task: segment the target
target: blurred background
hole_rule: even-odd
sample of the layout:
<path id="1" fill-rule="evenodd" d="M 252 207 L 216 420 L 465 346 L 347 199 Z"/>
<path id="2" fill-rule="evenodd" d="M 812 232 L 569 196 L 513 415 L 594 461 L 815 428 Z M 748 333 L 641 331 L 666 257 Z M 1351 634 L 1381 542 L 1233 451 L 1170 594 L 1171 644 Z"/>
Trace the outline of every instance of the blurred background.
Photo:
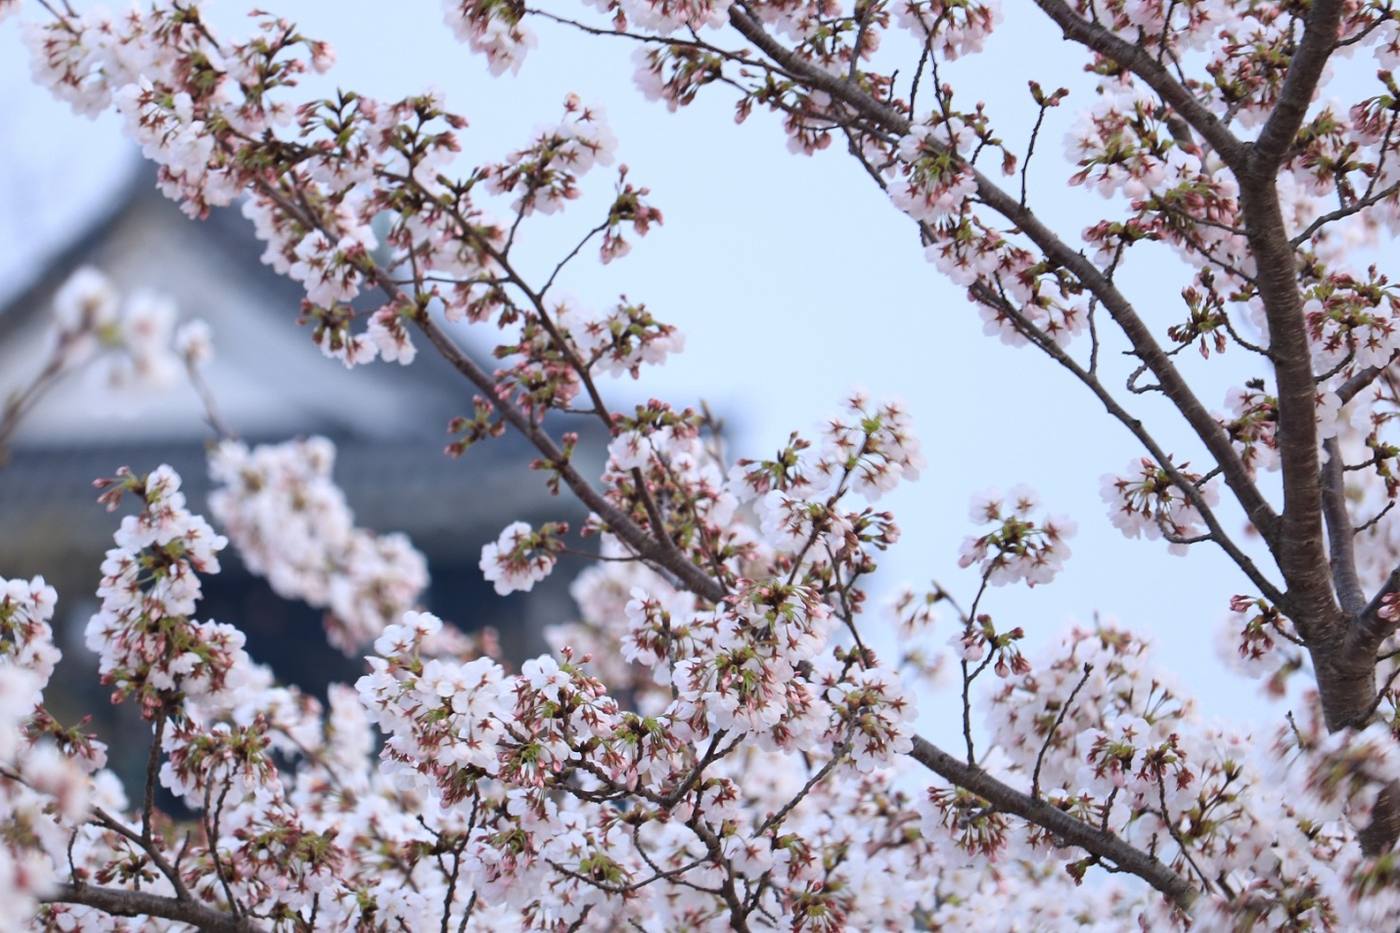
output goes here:
<path id="1" fill-rule="evenodd" d="M 704 398 L 727 423 L 734 456 L 769 456 L 793 430 L 812 432 L 852 386 L 906 401 L 930 463 L 922 479 L 879 502 L 895 513 L 905 534 L 873 581 L 869 639 L 889 650 L 894 637 L 875 607 L 904 583 L 925 588 L 934 579 L 966 599 L 977 577 L 955 566 L 973 492 L 1029 482 L 1049 510 L 1078 520 L 1073 559 L 1052 586 L 996 590 L 983 605 L 1003 624 L 1025 627 L 1033 654 L 1075 623 L 1113 617 L 1156 638 L 1157 660 L 1197 696 L 1237 718 L 1266 712 L 1255 685 L 1226 674 L 1212 647 L 1230 596 L 1247 584 L 1209 545 L 1175 558 L 1159 543 L 1125 540 L 1109 523 L 1098 480 L 1140 456 L 1137 446 L 1070 377 L 1034 350 L 1010 348 L 984 335 L 976 309 L 924 259 L 914 230 L 837 146 L 813 159 L 789 155 L 778 120 L 760 113 L 740 127 L 721 91 L 674 115 L 635 91 L 628 45 L 538 24 L 539 44 L 518 75 L 495 79 L 442 25 L 440 3 L 294 2 L 274 7 L 337 50 L 337 68 L 305 82 L 308 94 L 345 86 L 385 100 L 437 86 L 472 125 L 462 135 L 461 166 L 497 159 L 525 142 L 534 126 L 556 120 L 567 91 L 605 108 L 634 181 L 649 186 L 666 223 L 610 267 L 577 262 L 562 284 L 581 302 L 597 308 L 624 292 L 687 333 L 687 350 L 664 367 L 603 386 L 617 408 L 658 396 L 682 407 Z M 17 22 L 11 18 L 0 33 L 0 393 L 23 381 L 40 365 L 50 294 L 70 269 L 85 262 L 106 270 L 123 290 L 153 288 L 173 296 L 185 315 L 208 319 L 217 355 L 207 376 L 233 429 L 253 442 L 320 432 L 340 444 L 336 474 L 364 528 L 406 532 L 431 561 L 430 608 L 465 628 L 495 625 L 514 653 L 537 649 L 539 625 L 569 617 L 568 565 L 555 572 L 544 593 L 497 598 L 475 569 L 481 547 L 510 521 L 579 517 L 569 500 L 549 498 L 522 445 L 509 439 L 479 446 L 458 463 L 441 456 L 446 420 L 469 409 L 471 391 L 427 351 L 409 368 L 378 363 L 349 373 L 320 355 L 296 321 L 300 291 L 259 264 L 250 224 L 231 210 L 191 223 L 153 189 L 153 177 L 110 117 L 88 122 L 30 85 Z M 89 481 L 127 463 L 139 471 L 168 461 L 186 475 L 192 508 L 203 508 L 205 425 L 192 394 L 159 399 L 135 421 L 113 415 L 97 392 L 75 380 L 54 392 L 17 435 L 13 459 L 0 473 L 0 577 L 44 575 L 59 588 L 65 665 L 90 665 L 80 632 L 93 607 L 98 562 L 116 524 L 94 501 Z M 1025 78 L 1072 88 L 1067 106 L 1050 114 L 1030 176 L 1031 201 L 1068 239 L 1112 209 L 1091 192 L 1069 187 L 1060 139 L 1093 96 L 1078 53 L 1037 18 L 1020 17 L 993 36 L 986 54 L 950 64 L 943 76 L 971 101 L 982 99 L 1009 148 L 1023 150 L 1034 117 Z M 356 676 L 358 665 L 325 648 L 313 610 L 280 599 L 229 561 L 202 612 L 247 629 L 253 655 L 309 689 Z M 1159 332 L 1179 319 L 1186 268 L 1151 246 L 1130 260 L 1119 281 Z M 600 173 L 579 208 L 525 226 L 523 261 L 546 271 L 591 222 L 588 204 L 605 204 L 611 181 Z M 1226 389 L 1250 376 L 1232 357 L 1205 363 L 1192 352 L 1179 358 L 1209 406 L 1223 411 Z M 1174 413 L 1153 398 L 1131 397 L 1131 407 L 1179 459 L 1197 459 L 1200 450 Z M 957 734 L 957 710 L 948 696 L 920 697 L 921 725 L 939 740 Z M 205 11 L 218 28 L 241 32 L 251 5 L 227 0 Z M 106 707 L 99 687 L 80 699 L 87 709 Z M 490 334 L 461 336 L 481 356 Z M 1034 63 L 1034 70 L 1008 78 L 1009 61 Z M 1242 516 L 1225 508 L 1228 527 L 1241 528 Z M 1108 370 L 1131 368 L 1109 354 Z"/>
<path id="2" fill-rule="evenodd" d="M 337 444 L 335 475 L 362 528 L 407 534 L 428 560 L 431 584 L 421 599 L 426 607 L 466 631 L 495 628 L 507 655 L 518 660 L 542 651 L 541 626 L 568 616 L 567 583 L 577 567 L 571 562 L 528 597 L 499 598 L 477 569 L 481 546 L 517 518 L 533 523 L 583 517 L 571 498 L 552 499 L 527 470 L 536 453 L 513 434 L 476 448 L 464 462 L 443 456 L 446 422 L 471 406 L 460 376 L 438 357 L 425 353 L 413 367 L 378 366 L 352 372 L 327 362 L 294 322 L 302 289 L 259 262 L 261 248 L 236 210 L 215 211 L 203 224 L 193 224 L 154 188 L 154 171 L 116 145 L 119 173 L 103 209 L 41 257 L 42 273 L 13 291 L 0 313 L 0 374 L 22 376 L 37 368 L 50 347 L 52 294 L 80 264 L 96 267 L 110 275 L 122 291 L 153 286 L 209 323 L 218 346 L 209 377 L 222 417 L 249 445 L 316 434 Z M 95 658 L 83 645 L 83 626 L 96 607 L 97 569 L 120 519 L 98 505 L 91 481 L 127 465 L 140 474 L 166 462 L 180 472 L 192 510 L 202 511 L 210 487 L 205 446 L 214 440 L 197 397 L 181 375 L 170 390 L 144 398 L 114 397 L 98 381 L 79 371 L 60 382 L 21 424 L 0 471 L 0 577 L 40 574 L 61 593 L 55 633 L 65 658 L 48 696 L 50 708 L 66 723 L 93 712 L 95 728 L 105 736 L 139 735 L 143 727 L 132 705 L 112 706 L 97 678 Z M 223 553 L 221 573 L 205 577 L 199 617 L 234 622 L 248 635 L 248 653 L 271 666 L 277 677 L 322 697 L 331 682 L 353 682 L 364 665 L 327 644 L 318 609 L 276 595 L 265 580 L 249 573 L 232 546 Z M 134 776 L 143 766 L 145 741 L 113 742 L 113 766 Z M 595 471 L 601 467 L 596 455 L 582 461 Z"/>

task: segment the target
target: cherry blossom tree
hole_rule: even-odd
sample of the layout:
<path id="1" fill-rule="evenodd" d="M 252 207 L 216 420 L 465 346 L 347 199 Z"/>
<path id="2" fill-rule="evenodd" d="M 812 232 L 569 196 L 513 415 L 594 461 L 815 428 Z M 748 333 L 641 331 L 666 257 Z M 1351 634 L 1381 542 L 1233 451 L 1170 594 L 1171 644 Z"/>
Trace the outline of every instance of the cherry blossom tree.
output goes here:
<path id="1" fill-rule="evenodd" d="M 1400 223 L 1400 13 L 1391 0 L 1034 0 L 1007 12 L 1046 17 L 1081 51 L 1096 92 L 1067 123 L 1068 184 L 1094 189 L 1105 214 L 1077 235 L 1033 207 L 1026 167 L 1074 99 L 1025 75 L 1035 128 L 1019 146 L 939 73 L 1009 24 L 991 0 L 606 0 L 536 9 L 517 0 L 446 2 L 447 25 L 498 74 L 543 54 L 531 25 L 545 20 L 596 35 L 599 55 L 631 47 L 641 92 L 677 111 L 703 94 L 730 95 L 740 120 L 771 111 L 796 155 L 842 145 L 980 313 L 990 336 L 1047 356 L 1141 446 L 1141 458 L 1102 478 L 1106 522 L 1182 553 L 1215 547 L 1238 568 L 1241 593 L 1222 607 L 1221 642 L 1239 670 L 1291 702 L 1271 735 L 1206 721 L 1133 631 L 1106 623 L 1072 630 L 1042 658 L 1022 653 L 1023 630 L 989 611 L 994 587 L 1049 585 L 1067 557 L 1076 522 L 1047 512 L 1028 488 L 977 497 L 959 557 L 973 584 L 905 594 L 873 611 L 862 587 L 900 531 L 878 500 L 923 463 L 906 410 L 853 393 L 816 434 L 793 433 L 771 457 L 729 457 L 709 411 L 657 399 L 622 411 L 606 401 L 608 379 L 639 379 L 682 347 L 681 334 L 637 300 L 587 305 L 558 296 L 559 275 L 590 254 L 609 264 L 663 220 L 647 189 L 614 164 L 617 145 L 599 109 L 570 96 L 552 124 L 507 154 L 491 157 L 440 97 L 298 96 L 297 76 L 334 67 L 333 50 L 272 14 L 258 14 L 246 36 L 217 36 L 192 2 L 157 0 L 119 15 L 40 2 L 23 15 L 36 80 L 83 115 L 115 110 L 186 214 L 240 203 L 274 269 L 306 287 L 300 316 L 324 353 L 350 367 L 440 353 L 476 395 L 450 427 L 450 455 L 514 430 L 536 447 L 543 483 L 589 510 L 584 526 L 512 524 L 481 550 L 481 570 L 501 594 L 530 589 L 570 550 L 598 558 L 573 584 L 579 619 L 550 629 L 553 652 L 512 669 L 488 638 L 466 636 L 416 608 L 426 572 L 410 541 L 358 527 L 333 481 L 333 449 L 319 438 L 251 449 L 232 437 L 199 375 L 211 335 L 154 298 L 123 303 L 97 271 L 83 271 L 58 293 L 52 357 L 4 410 L 0 442 L 51 382 L 80 367 L 109 366 L 114 384 L 169 383 L 182 366 L 210 410 L 213 525 L 190 510 L 169 467 L 142 464 L 97 482 L 109 508 L 130 504 L 107 554 L 87 639 L 115 702 L 135 703 L 152 731 L 146 782 L 135 802 L 106 768 L 102 741 L 49 715 L 42 698 L 58 654 L 49 628 L 57 596 L 39 577 L 0 583 L 0 880 L 10 925 L 77 929 L 189 924 L 211 929 L 748 929 L 1382 928 L 1400 918 L 1400 690 L 1400 524 L 1395 520 L 1400 296 L 1380 267 Z M 198 619 L 201 584 L 230 545 L 282 595 L 327 608 L 331 641 L 367 663 L 359 683 L 310 698 L 248 657 L 236 623 Z M 577 244 L 540 273 L 518 260 L 537 215 L 569 212 L 585 186 L 612 186 L 606 213 L 579 221 Z M 916 707 L 942 673 L 957 683 L 963 747 L 945 750 L 916 732 Z M 1177 299 L 1129 295 L 1121 270 L 1148 250 L 1172 254 L 1191 281 Z M 1200 444 L 1190 463 L 1167 450 L 1135 408 L 1157 395 Z M 562 412 L 598 421 L 609 441 L 602 475 L 580 472 L 578 435 L 556 430 Z M 494 368 L 468 355 L 457 339 L 465 325 L 494 335 Z M 1225 365 L 1236 385 L 1214 410 L 1196 373 Z M 157 786 L 179 797 L 193 817 L 159 813 Z M 1135 368 L 1120 389 L 1106 359 L 1121 349 Z M 881 657 L 874 629 L 898 630 L 897 650 Z M 1365 96 L 1335 75 L 1360 63 Z"/>

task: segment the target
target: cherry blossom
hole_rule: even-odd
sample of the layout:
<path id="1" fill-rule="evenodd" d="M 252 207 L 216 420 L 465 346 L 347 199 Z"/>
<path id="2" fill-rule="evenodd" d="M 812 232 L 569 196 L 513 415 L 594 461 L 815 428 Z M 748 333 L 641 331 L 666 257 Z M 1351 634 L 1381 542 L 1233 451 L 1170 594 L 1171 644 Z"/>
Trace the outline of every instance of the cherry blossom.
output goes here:
<path id="1" fill-rule="evenodd" d="M 821 426 L 739 454 L 705 405 L 657 398 L 612 408 L 601 375 L 641 380 L 685 346 L 663 308 L 624 296 L 564 298 L 556 286 L 582 256 L 609 267 L 663 217 L 625 165 L 601 107 L 575 96 L 517 145 L 478 139 L 437 91 L 383 101 L 352 90 L 306 97 L 298 77 L 335 70 L 332 47 L 263 12 L 239 36 L 216 35 L 195 5 L 159 3 L 118 15 L 41 5 L 23 25 L 35 80 L 84 115 L 112 110 L 158 170 L 158 187 L 194 219 L 239 200 L 270 268 L 302 285 L 301 321 L 322 353 L 349 366 L 437 353 L 471 386 L 445 446 L 452 456 L 513 430 L 532 444 L 544 485 L 585 507 L 582 524 L 513 522 L 482 548 L 479 569 L 500 595 L 533 589 L 568 551 L 599 559 L 573 582 L 576 617 L 548 628 L 549 652 L 514 666 L 488 635 L 466 636 L 418 609 L 426 562 L 404 537 L 361 529 L 331 477 L 335 449 L 320 437 L 252 447 L 223 436 L 210 452 L 212 526 L 190 509 L 169 466 L 98 481 L 109 507 L 135 497 L 107 553 L 86 640 L 116 701 L 133 700 L 150 731 L 146 787 L 126 798 L 97 738 L 47 712 L 56 595 L 40 579 L 0 581 L 0 818 L 0 889 L 23 922 L 74 930 L 166 923 L 239 929 L 930 929 L 1063 927 L 1369 929 L 1393 926 L 1400 900 L 1391 865 L 1400 808 L 1396 673 L 1400 471 L 1394 287 L 1382 267 L 1399 221 L 1396 15 L 1388 4 L 1036 3 L 1085 62 L 1083 79 L 1048 93 L 1028 60 L 1026 127 L 967 95 L 948 67 L 1013 28 L 995 4 L 598 0 L 562 14 L 513 2 L 446 2 L 445 23 L 494 74 L 516 71 L 538 42 L 532 18 L 630 45 L 641 93 L 676 110 L 727 92 L 740 122 L 767 112 L 793 153 L 843 152 L 915 231 L 927 260 L 966 293 L 988 335 L 1054 362 L 1137 444 L 1137 458 L 1099 484 L 1111 525 L 1179 553 L 1214 548 L 1245 578 L 1214 638 L 1222 656 L 1281 703 L 1264 723 L 1212 722 L 1132 630 L 1101 616 L 1058 637 L 1004 607 L 1001 583 L 1049 584 L 1068 557 L 1074 521 L 1043 515 L 1028 489 L 975 498 L 958 581 L 894 599 L 897 652 L 867 613 L 868 588 L 901 529 L 876 503 L 926 468 L 908 407 L 853 391 Z M 83 269 L 57 293 L 51 361 L 5 406 L 1 443 L 53 380 L 88 360 L 112 388 L 172 388 L 181 363 L 199 395 L 210 335 L 151 292 L 122 297 L 100 273 Z M 236 620 L 199 620 L 202 582 L 228 544 L 280 594 L 328 610 L 328 638 L 351 655 L 373 644 L 361 678 L 312 698 L 249 658 Z M 541 274 L 522 257 L 542 218 L 579 230 Z M 1080 200 L 1081 214 L 1046 217 L 1036 179 L 1049 170 Z M 1195 469 L 1157 436 L 1157 402 L 1178 416 Z M 917 733 L 917 710 L 962 726 L 952 751 Z M 1175 284 L 1141 298 L 1130 275 L 1145 262 Z M 960 449 L 919 414 L 937 458 Z M 158 785 L 179 798 L 189 819 L 158 812 Z M 471 327 L 490 349 L 487 367 L 457 338 Z M 1202 401 L 1204 386 L 1230 387 L 1221 414 Z M 1360 85 L 1337 79 L 1346 57 L 1362 65 Z M 557 426 L 586 418 L 600 436 Z"/>
<path id="2" fill-rule="evenodd" d="M 503 530 L 497 541 L 483 546 L 479 565 L 485 578 L 494 583 L 496 592 L 503 596 L 516 591 L 528 591 L 553 570 L 559 545 L 556 540 L 568 527 L 557 523 L 542 527 L 537 533 L 525 522 L 515 522 Z"/>
<path id="3" fill-rule="evenodd" d="M 988 583 L 998 586 L 1024 579 L 1029 586 L 1051 581 L 1071 553 L 1064 540 L 1074 534 L 1076 526 L 1069 518 L 1050 518 L 1037 522 L 1030 519 L 1037 504 L 1034 494 L 1024 486 L 1012 490 L 1004 499 L 999 491 L 992 490 L 975 497 L 970 508 L 970 519 L 980 524 L 992 524 L 994 528 L 981 536 L 965 538 L 959 558 L 959 566 L 968 567 L 975 563 Z"/>
<path id="4" fill-rule="evenodd" d="M 1199 533 L 1201 518 L 1196 501 L 1213 506 L 1217 499 L 1214 490 L 1199 477 L 1184 474 L 1192 485 L 1192 494 L 1188 497 L 1164 469 L 1145 459 L 1136 464 L 1129 464 L 1127 476 L 1107 474 L 1101 478 L 1101 497 L 1109 505 L 1111 522 L 1128 537 L 1146 537 L 1149 541 L 1165 537 L 1173 554 L 1184 555 L 1193 537 Z"/>
<path id="5" fill-rule="evenodd" d="M 210 510 L 238 548 L 249 571 L 266 577 L 276 593 L 328 610 L 324 620 L 330 641 L 347 653 L 353 653 L 414 606 L 428 583 L 426 560 L 402 534 L 379 535 L 356 526 L 343 492 L 332 481 L 336 447 L 326 438 L 315 437 L 278 444 L 253 447 L 231 440 L 220 443 L 209 455 L 210 474 L 218 485 L 210 494 Z"/>

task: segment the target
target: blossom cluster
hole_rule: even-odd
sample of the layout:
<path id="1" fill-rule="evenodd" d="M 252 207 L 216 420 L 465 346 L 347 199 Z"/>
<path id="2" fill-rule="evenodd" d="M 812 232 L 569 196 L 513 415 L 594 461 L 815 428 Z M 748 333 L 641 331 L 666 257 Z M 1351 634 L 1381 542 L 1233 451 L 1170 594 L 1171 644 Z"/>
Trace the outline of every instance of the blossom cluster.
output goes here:
<path id="1" fill-rule="evenodd" d="M 80 266 L 59 285 L 52 298 L 52 319 L 47 360 L 26 388 L 16 388 L 6 403 L 6 420 L 28 409 L 57 379 L 81 372 L 96 386 L 102 405 L 122 411 L 132 410 L 143 400 L 173 387 L 185 366 L 202 366 L 213 356 L 208 324 L 193 318 L 177 325 L 177 308 L 167 296 L 138 290 L 123 298 L 110 277 L 90 266 Z"/>
<path id="2" fill-rule="evenodd" d="M 993 528 L 982 535 L 965 539 L 960 552 L 959 565 L 965 568 L 975 563 L 988 583 L 997 586 L 1022 580 L 1031 586 L 1052 581 L 1071 553 L 1064 540 L 1075 533 L 1076 525 L 1072 520 L 1062 517 L 1033 521 L 1031 515 L 1037 504 L 1034 493 L 1026 487 L 1017 487 L 1003 497 L 999 491 L 991 490 L 976 496 L 970 507 L 970 519 L 981 525 L 991 524 Z"/>
<path id="3" fill-rule="evenodd" d="M 99 672 L 118 698 L 135 697 L 146 719 L 183 713 L 187 704 L 221 704 L 242 687 L 241 676 L 247 668 L 243 634 L 231 625 L 193 619 L 202 590 L 199 574 L 219 572 L 218 554 L 228 543 L 202 517 L 187 510 L 179 474 L 164 465 L 141 477 L 126 470 L 113 478 L 97 481 L 110 508 L 115 508 L 127 492 L 138 497 L 142 507 L 137 515 L 126 515 L 103 562 L 98 592 L 102 604 L 86 626 L 86 644 L 99 656 Z"/>
<path id="4" fill-rule="evenodd" d="M 59 867 L 73 827 L 82 824 L 94 799 L 102 796 L 91 774 L 105 765 L 105 747 L 82 736 L 66 737 L 61 729 L 45 729 L 50 720 L 42 708 L 43 694 L 61 654 L 53 643 L 50 625 L 57 597 L 41 576 L 30 580 L 0 580 L 0 776 L 0 815 L 8 830 L 0 839 L 0 887 L 8 906 L 0 929 L 19 930 L 38 908 L 38 899 L 48 894 L 61 877 Z M 108 774 L 101 782 L 108 790 L 114 782 Z"/>
<path id="5" fill-rule="evenodd" d="M 479 565 L 485 579 L 493 583 L 497 593 L 504 596 L 517 591 L 530 591 L 535 583 L 549 575 L 556 561 L 556 555 L 562 547 L 559 537 L 567 532 L 567 526 L 562 523 L 550 523 L 536 532 L 525 522 L 515 522 L 503 530 L 497 541 L 483 546 Z"/>
<path id="6" fill-rule="evenodd" d="M 351 655 L 415 605 L 428 584 L 427 563 L 403 534 L 380 535 L 355 526 L 353 512 L 332 477 L 335 455 L 334 444 L 321 436 L 251 447 L 239 441 L 225 440 L 209 454 L 210 475 L 217 485 L 208 498 L 211 512 L 237 547 L 249 571 L 266 578 L 276 593 L 327 610 L 324 620 L 330 642 Z"/>
<path id="7" fill-rule="evenodd" d="M 1184 492 L 1182 486 L 1160 465 L 1146 458 L 1127 466 L 1125 474 L 1106 474 L 1101 478 L 1100 491 L 1102 499 L 1108 504 L 1110 520 L 1125 536 L 1133 538 L 1143 537 L 1149 540 L 1167 539 L 1171 553 L 1183 555 L 1201 533 L 1203 524 L 1198 502 L 1213 506 L 1218 500 L 1218 493 L 1203 477 L 1185 471 L 1184 467 L 1174 468 L 1191 486 L 1191 494 Z"/>
<path id="8" fill-rule="evenodd" d="M 1120 628 L 1104 627 L 1071 631 L 1048 662 L 1002 686 L 989 710 L 991 737 L 1005 757 L 1004 773 L 1035 776 L 1037 789 L 1054 805 L 1119 828 L 1120 837 L 1146 845 L 1153 836 L 1175 847 L 1174 864 L 1213 879 L 1205 902 L 1194 910 L 1198 923 L 1231 925 L 1244 915 L 1274 928 L 1292 923 L 1362 928 L 1397 908 L 1395 890 L 1379 880 L 1355 843 L 1356 827 L 1365 825 L 1376 793 L 1393 777 L 1394 744 L 1386 730 L 1374 726 L 1361 741 L 1330 738 L 1317 717 L 1280 725 L 1271 740 L 1209 726 L 1170 676 L 1150 664 L 1147 644 Z M 975 804 L 950 793 L 937 793 L 924 820 L 951 830 L 960 847 L 998 850 L 998 861 L 1012 865 L 1021 846 L 1050 843 L 1032 827 L 1028 838 L 1011 825 L 949 823 L 956 808 Z M 971 910 L 996 894 L 991 880 L 980 880 Z M 1132 910 L 1165 926 L 1174 921 L 1139 902 Z M 1037 897 L 1023 908 L 1030 917 L 1055 907 Z M 1091 860 L 1068 863 L 1073 877 L 1081 879 Z M 1065 883 L 1062 875 L 1028 882 L 1053 888 Z M 1119 891 L 1115 912 L 1132 903 Z"/>
<path id="9" fill-rule="evenodd" d="M 25 858 L 47 858 L 30 893 L 46 898 L 68 863 L 84 877 L 108 878 L 122 859 L 149 866 L 151 891 L 178 899 L 180 885 L 211 909 L 347 929 L 357 926 L 435 928 L 445 919 L 480 929 L 657 922 L 725 929 L 737 916 L 725 889 L 763 926 L 898 927 L 917 914 L 936 928 L 962 923 L 996 888 L 973 860 L 1055 866 L 1020 878 L 1027 918 L 1052 917 L 1093 863 L 1037 827 L 998 814 L 973 792 L 936 785 L 920 797 L 908 796 L 914 701 L 860 639 L 850 574 L 867 571 L 868 553 L 835 550 L 821 566 L 802 562 L 803 540 L 764 541 L 751 518 L 731 508 L 717 532 L 750 545 L 724 558 L 751 575 L 713 606 L 636 562 L 602 562 L 575 586 L 583 623 L 555 636 L 596 645 L 606 666 L 626 662 L 645 676 L 618 676 L 642 708 L 629 710 L 568 644 L 511 672 L 500 660 L 445 632 L 437 617 L 408 611 L 377 633 L 368 672 L 353 689 L 331 688 L 328 707 L 272 680 L 244 654 L 235 629 L 193 620 L 202 574 L 216 572 L 224 541 L 186 507 L 178 476 L 164 466 L 143 477 L 124 470 L 101 486 L 110 506 L 134 493 L 140 510 L 121 521 L 88 637 L 119 697 L 135 697 L 155 727 L 161 782 L 200 815 L 200 833 L 179 858 L 174 836 L 123 836 L 126 803 L 100 774 L 100 747 L 70 736 L 7 779 L 6 813 L 26 813 L 13 793 L 31 793 L 45 819 L 82 821 L 89 799 L 102 802 L 69 851 L 25 847 Z M 1145 643 L 1120 629 L 1075 630 L 1048 661 L 1032 665 L 1013 648 L 1020 633 L 996 633 L 967 659 L 1011 657 L 989 707 L 995 777 L 1032 783 L 1032 792 L 1144 849 L 1154 846 L 1185 873 L 1193 863 L 1228 881 L 1204 900 L 1198 915 L 1283 917 L 1300 909 L 1330 921 L 1365 924 L 1393 908 L 1393 895 L 1353 843 L 1381 787 L 1400 773 L 1379 727 L 1362 743 L 1332 740 L 1312 718 L 1264 746 L 1200 725 L 1191 702 L 1149 663 Z M 826 486 L 835 512 L 867 453 L 913 450 L 913 440 L 865 406 L 859 444 L 837 418 L 826 450 L 796 440 L 776 458 L 735 468 L 731 496 Z M 55 595 L 39 581 L 6 585 L 0 611 L 15 667 L 28 677 L 30 702 L 54 658 L 47 626 Z M 1176 923 L 1172 908 L 1142 889 L 1127 889 L 1102 908 L 1123 922 Z M 981 500 L 975 519 L 1011 520 L 1033 511 L 1032 495 Z M 685 477 L 699 478 L 711 452 L 697 445 L 666 450 Z M 92 908 L 58 902 L 42 909 L 52 923 L 96 923 Z M 10 746 L 53 730 L 38 710 Z M 938 623 L 921 610 L 910 636 L 931 636 Z M 298 537 L 287 522 L 262 525 L 264 537 Z M 800 584 L 781 581 L 781 569 L 805 570 Z M 1266 820 L 1246 799 L 1286 816 Z M 386 735 L 377 753 L 370 727 Z"/>
<path id="10" fill-rule="evenodd" d="M 500 315 L 500 323 L 553 327 L 543 303 L 524 311 L 505 298 L 501 283 L 510 280 L 511 228 L 533 213 L 552 213 L 579 196 L 581 177 L 611 162 L 615 143 L 600 110 L 568 97 L 563 118 L 499 162 L 483 163 L 462 181 L 449 176 L 465 120 L 447 111 L 432 92 L 386 103 L 353 93 L 295 108 L 283 98 L 303 73 L 328 69 L 335 59 L 330 46 L 269 15 L 257 17 L 255 35 L 240 43 L 217 40 L 195 8 L 184 14 L 161 6 L 117 17 L 98 9 L 25 26 L 37 80 L 85 114 L 115 108 L 146 155 L 160 166 L 159 186 L 195 217 L 246 194 L 242 209 L 266 245 L 264 260 L 305 287 L 303 314 L 321 351 L 352 366 L 378 358 L 408 364 L 417 352 L 411 333 L 432 306 L 450 318 Z M 625 370 L 665 353 L 667 328 L 654 335 L 643 310 L 624 304 L 618 314 L 601 317 L 584 354 Z M 513 48 L 530 40 L 510 5 L 448 3 L 448 20 L 499 68 L 510 67 Z M 662 217 L 645 199 L 647 191 L 627 181 L 624 167 L 600 234 L 604 260 L 626 253 L 625 227 L 643 234 Z M 411 262 L 426 279 L 410 291 L 389 285 L 388 269 Z M 387 290 L 384 300 L 367 313 L 350 304 L 370 287 Z M 495 196 L 508 219 L 496 222 L 485 211 Z M 387 213 L 394 220 L 377 234 L 371 222 Z M 290 193 L 309 185 L 318 192 L 310 198 Z"/>

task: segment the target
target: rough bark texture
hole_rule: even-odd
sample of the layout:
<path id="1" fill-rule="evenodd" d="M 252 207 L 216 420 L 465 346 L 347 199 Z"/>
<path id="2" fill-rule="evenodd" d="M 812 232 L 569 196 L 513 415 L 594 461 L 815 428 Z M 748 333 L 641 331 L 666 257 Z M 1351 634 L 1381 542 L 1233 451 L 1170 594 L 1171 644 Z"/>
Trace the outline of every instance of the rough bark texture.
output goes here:
<path id="1" fill-rule="evenodd" d="M 65 885 L 44 900 L 50 903 L 69 903 L 92 907 L 114 916 L 159 918 L 188 924 L 208 933 L 262 933 L 263 927 L 245 918 L 236 918 L 193 901 L 155 895 L 143 892 L 88 885 Z"/>

